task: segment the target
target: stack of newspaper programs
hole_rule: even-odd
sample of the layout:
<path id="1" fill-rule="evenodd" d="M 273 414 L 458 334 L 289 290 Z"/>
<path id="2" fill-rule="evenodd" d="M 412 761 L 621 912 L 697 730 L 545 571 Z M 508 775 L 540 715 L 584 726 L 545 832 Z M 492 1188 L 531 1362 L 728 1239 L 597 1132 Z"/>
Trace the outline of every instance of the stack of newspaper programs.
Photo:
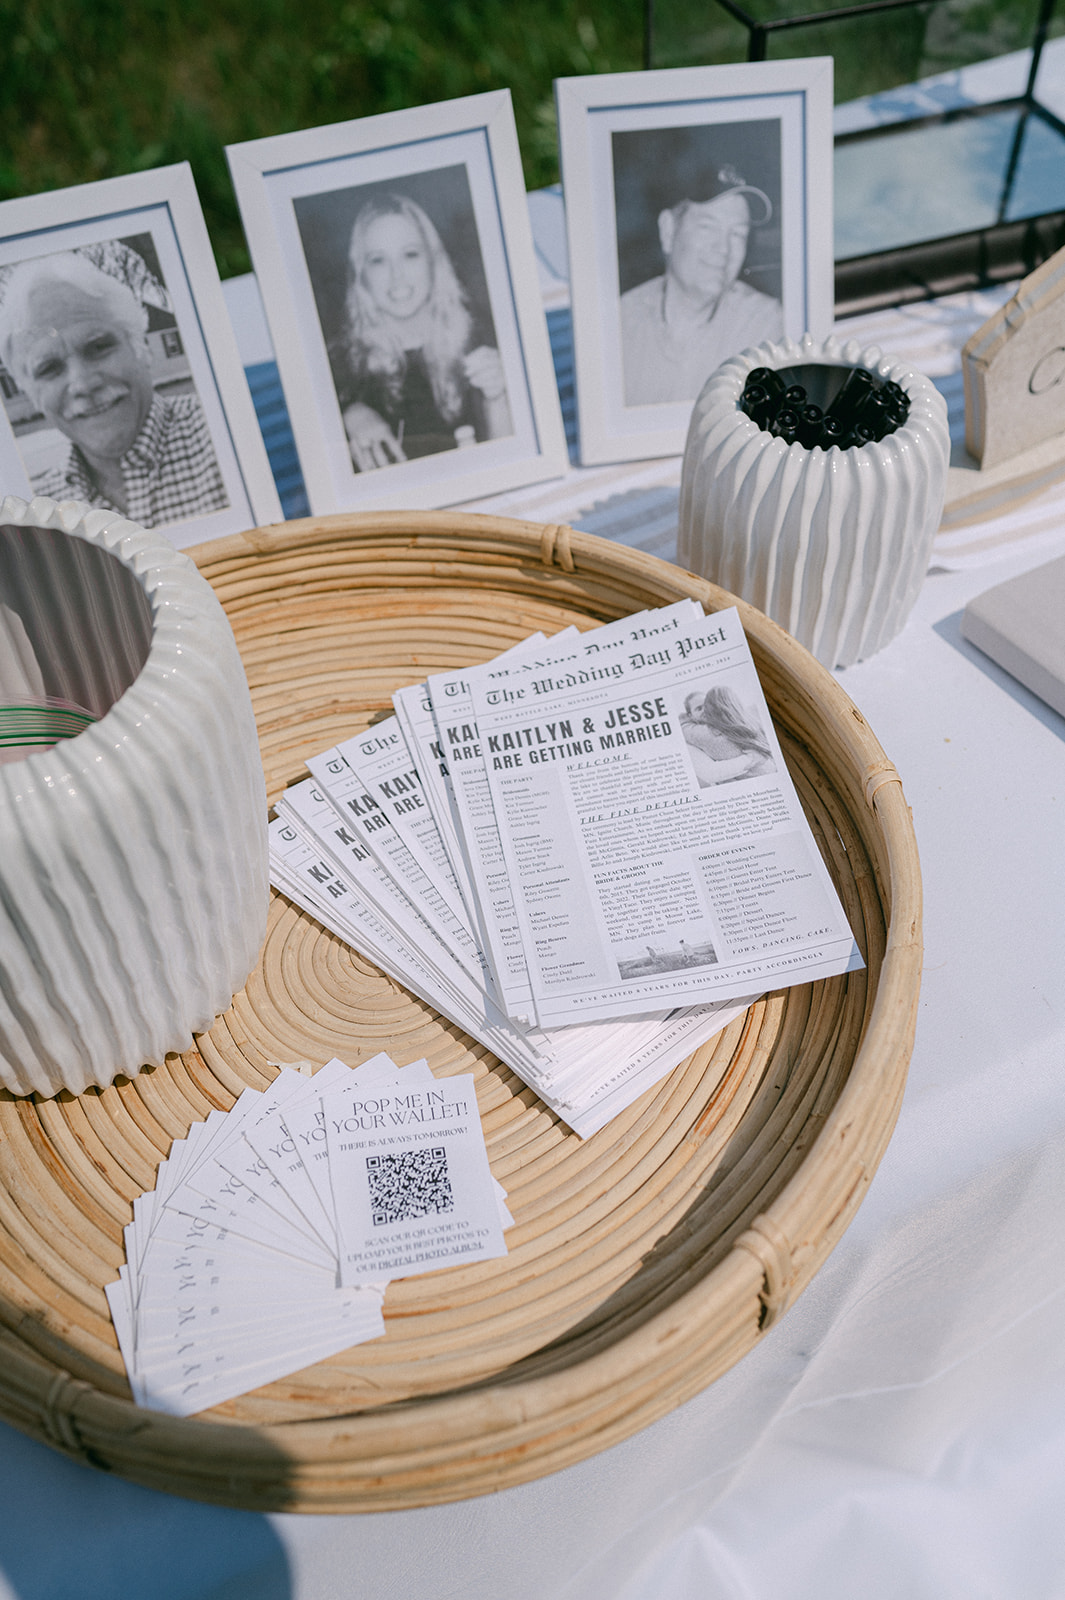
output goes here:
<path id="1" fill-rule="evenodd" d="M 693 600 L 593 628 L 532 637 L 484 665 L 435 675 L 394 695 L 394 715 L 307 761 L 311 776 L 285 791 L 270 827 L 271 875 L 275 887 L 509 1065 L 580 1136 L 593 1134 L 768 989 L 840 974 L 863 963 L 788 774 L 736 609 L 707 616 Z"/>

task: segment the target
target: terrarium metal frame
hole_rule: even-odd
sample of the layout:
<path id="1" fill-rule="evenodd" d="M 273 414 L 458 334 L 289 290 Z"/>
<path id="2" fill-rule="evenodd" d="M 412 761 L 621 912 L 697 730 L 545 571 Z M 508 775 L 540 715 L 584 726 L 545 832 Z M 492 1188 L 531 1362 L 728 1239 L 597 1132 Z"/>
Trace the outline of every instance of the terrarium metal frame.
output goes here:
<path id="1" fill-rule="evenodd" d="M 1065 150 L 1065 122 L 1035 98 L 1035 86 L 1056 0 L 1041 0 L 1030 47 L 1033 53 L 1023 94 L 836 135 L 836 145 L 848 145 L 964 120 L 978 121 L 994 113 L 1019 112 L 999 199 L 997 220 L 991 225 L 944 237 L 837 260 L 835 271 L 835 311 L 840 316 L 1008 281 L 1027 274 L 1065 244 L 1065 208 L 1022 219 L 1006 220 L 1026 129 L 1034 118 L 1058 134 Z M 748 61 L 765 61 L 771 37 L 779 33 L 895 11 L 942 5 L 946 0 L 876 0 L 807 12 L 791 17 L 760 20 L 736 0 L 713 0 L 748 31 Z M 655 0 L 644 0 L 644 66 L 649 69 L 654 59 Z"/>

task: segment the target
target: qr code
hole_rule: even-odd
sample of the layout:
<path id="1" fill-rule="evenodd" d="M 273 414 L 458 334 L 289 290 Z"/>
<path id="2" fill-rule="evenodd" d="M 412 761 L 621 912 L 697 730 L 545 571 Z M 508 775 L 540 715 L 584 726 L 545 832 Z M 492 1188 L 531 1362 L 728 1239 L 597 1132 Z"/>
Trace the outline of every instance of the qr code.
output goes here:
<path id="1" fill-rule="evenodd" d="M 447 1155 L 445 1147 L 437 1147 L 366 1157 L 371 1215 L 375 1227 L 454 1209 L 454 1197 L 448 1174 Z"/>

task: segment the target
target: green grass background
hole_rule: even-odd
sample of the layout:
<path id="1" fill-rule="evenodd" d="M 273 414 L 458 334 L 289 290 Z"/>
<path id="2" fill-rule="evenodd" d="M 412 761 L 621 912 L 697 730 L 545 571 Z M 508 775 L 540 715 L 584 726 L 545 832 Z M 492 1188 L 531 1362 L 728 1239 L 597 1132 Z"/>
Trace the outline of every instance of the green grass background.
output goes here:
<path id="1" fill-rule="evenodd" d="M 528 188 L 558 179 L 552 81 L 555 77 L 638 69 L 643 63 L 643 0 L 443 0 L 17 0 L 0 0 L 0 200 L 187 160 L 192 167 L 222 276 L 249 270 L 248 256 L 222 150 L 229 143 L 504 87 L 511 88 Z M 857 25 L 840 23 L 780 36 L 771 54 L 835 54 L 838 99 L 846 99 L 1027 43 L 1037 0 L 946 0 L 944 4 Z M 656 0 L 656 66 L 740 60 L 746 56 L 746 33 L 710 0 Z M 748 0 L 767 16 L 814 8 L 803 0 Z"/>

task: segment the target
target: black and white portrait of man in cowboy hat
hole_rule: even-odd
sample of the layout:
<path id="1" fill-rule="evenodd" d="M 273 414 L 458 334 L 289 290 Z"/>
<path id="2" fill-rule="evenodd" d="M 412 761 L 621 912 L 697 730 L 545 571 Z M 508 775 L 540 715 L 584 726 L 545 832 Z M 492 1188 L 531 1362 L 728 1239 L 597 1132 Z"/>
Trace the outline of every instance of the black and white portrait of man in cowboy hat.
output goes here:
<path id="1" fill-rule="evenodd" d="M 772 234 L 779 241 L 779 178 L 774 186 L 766 139 L 755 137 L 756 125 L 748 127 L 746 159 L 735 128 L 706 127 L 653 130 L 614 135 L 615 188 L 618 204 L 619 264 L 622 270 L 621 339 L 625 405 L 637 406 L 694 401 L 708 377 L 729 355 L 784 333 L 778 255 L 758 286 L 745 271 L 752 233 L 778 223 Z M 645 239 L 653 212 L 662 270 L 626 289 L 623 229 L 642 208 Z M 754 168 L 763 183 L 752 182 L 748 167 Z"/>

